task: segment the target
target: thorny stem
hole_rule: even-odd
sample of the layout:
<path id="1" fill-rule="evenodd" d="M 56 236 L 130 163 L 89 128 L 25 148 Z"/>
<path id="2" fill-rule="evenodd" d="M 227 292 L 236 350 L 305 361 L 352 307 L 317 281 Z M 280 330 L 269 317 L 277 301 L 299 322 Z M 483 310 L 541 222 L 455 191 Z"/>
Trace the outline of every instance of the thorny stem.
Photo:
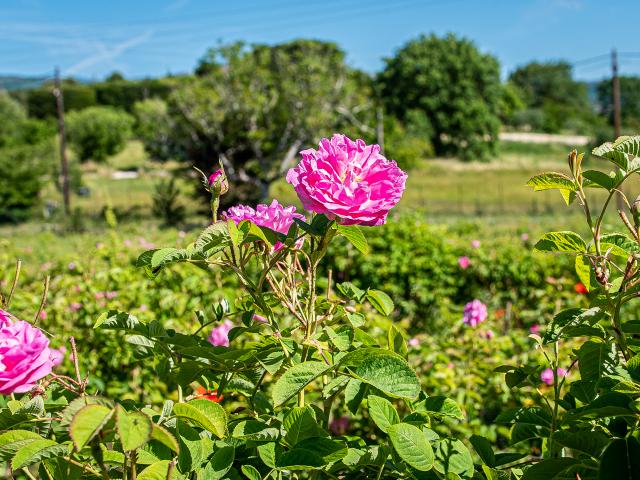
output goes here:
<path id="1" fill-rule="evenodd" d="M 40 316 L 45 307 L 48 293 L 49 289 L 50 280 L 50 276 L 46 275 L 44 283 L 44 288 L 39 307 L 34 318 L 34 324 L 38 325 L 37 324 L 40 318 Z"/>
<path id="2" fill-rule="evenodd" d="M 22 261 L 18 259 L 16 262 L 16 266 L 15 270 L 14 277 L 10 291 L 5 303 L 4 308 L 8 308 L 11 302 L 19 280 L 22 265 Z"/>
<path id="3" fill-rule="evenodd" d="M 88 381 L 88 377 L 83 380 L 81 376 L 79 367 L 77 350 L 75 340 L 75 339 L 72 335 L 69 339 L 71 346 L 73 358 L 74 370 L 76 375 L 78 387 L 79 394 L 84 397 L 87 381 Z"/>

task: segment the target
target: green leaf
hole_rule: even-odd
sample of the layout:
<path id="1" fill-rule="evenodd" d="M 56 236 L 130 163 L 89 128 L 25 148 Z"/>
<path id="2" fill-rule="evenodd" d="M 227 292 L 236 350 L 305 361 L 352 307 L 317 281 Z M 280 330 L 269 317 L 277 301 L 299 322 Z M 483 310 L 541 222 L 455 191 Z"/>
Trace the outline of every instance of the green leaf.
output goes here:
<path id="1" fill-rule="evenodd" d="M 351 378 L 348 382 L 346 386 L 344 394 L 345 398 L 345 403 L 347 407 L 352 414 L 356 413 L 368 389 L 368 385 L 356 379 Z"/>
<path id="2" fill-rule="evenodd" d="M 380 430 L 387 433 L 389 426 L 400 423 L 400 419 L 398 414 L 391 402 L 384 398 L 374 395 L 369 395 L 367 401 L 368 401 L 369 413 L 371 417 Z"/>
<path id="3" fill-rule="evenodd" d="M 336 228 L 339 234 L 343 236 L 357 249 L 362 253 L 366 255 L 369 253 L 369 247 L 366 239 L 360 228 L 356 225 L 342 225 L 338 224 Z"/>
<path id="4" fill-rule="evenodd" d="M 459 419 L 465 419 L 461 409 L 455 401 L 449 398 L 442 396 L 433 396 L 426 398 L 421 404 L 421 406 L 426 412 L 433 413 L 444 416 L 448 416 Z"/>
<path id="5" fill-rule="evenodd" d="M 140 333 L 143 335 L 148 335 L 148 329 L 146 325 L 142 323 L 133 315 L 127 313 L 114 310 L 111 310 L 100 315 L 93 326 L 94 329 L 117 330 L 122 330 Z"/>
<path id="6" fill-rule="evenodd" d="M 46 439 L 40 439 L 26 444 L 19 448 L 11 461 L 11 467 L 15 470 L 40 462 L 44 460 L 59 457 L 68 453 L 69 449 L 69 445 L 59 444 L 52 440 Z"/>
<path id="7" fill-rule="evenodd" d="M 179 445 L 177 441 L 174 436 L 163 427 L 154 423 L 152 426 L 151 439 L 156 440 L 175 452 L 179 454 Z"/>
<path id="8" fill-rule="evenodd" d="M 324 437 L 318 437 L 314 438 L 309 438 L 297 443 L 296 448 L 306 449 L 312 451 L 319 456 L 320 456 L 325 464 L 333 463 L 342 460 L 348 453 L 349 449 L 345 442 Z"/>
<path id="9" fill-rule="evenodd" d="M 551 324 L 546 330 L 542 342 L 546 344 L 556 342 L 562 335 L 564 331 L 568 328 L 580 326 L 586 324 L 590 326 L 594 325 L 603 318 L 604 312 L 598 307 L 593 307 L 589 309 L 572 308 L 560 312 L 555 316 Z"/>
<path id="10" fill-rule="evenodd" d="M 554 189 L 573 191 L 577 190 L 577 185 L 568 176 L 561 173 L 553 172 L 547 172 L 533 177 L 527 182 L 527 186 L 533 187 L 535 191 Z"/>
<path id="11" fill-rule="evenodd" d="M 382 291 L 373 289 L 368 289 L 366 295 L 367 298 L 374 308 L 383 315 L 388 316 L 393 312 L 394 308 L 394 304 L 391 298 L 387 294 Z"/>
<path id="12" fill-rule="evenodd" d="M 396 325 L 392 324 L 389 328 L 387 335 L 388 346 L 389 350 L 399 354 L 406 358 L 408 351 L 407 345 L 406 341 L 402 332 Z"/>
<path id="13" fill-rule="evenodd" d="M 610 439 L 603 433 L 599 431 L 579 430 L 581 431 L 569 431 L 565 430 L 556 432 L 553 437 L 554 442 L 571 449 L 585 453 L 596 459 L 600 458 L 604 449 L 609 443 Z"/>
<path id="14" fill-rule="evenodd" d="M 520 408 L 516 408 L 504 411 L 499 414 L 494 421 L 496 423 L 503 423 L 507 424 L 512 423 L 528 424 L 536 426 L 549 427 L 551 426 L 551 416 L 546 410 L 539 407 L 530 407 L 526 408 L 522 407 Z"/>
<path id="15" fill-rule="evenodd" d="M 241 421 L 235 424 L 231 437 L 243 440 L 260 441 L 260 442 L 277 440 L 279 436 L 280 430 L 274 427 L 270 427 L 266 424 L 260 421 L 251 419 Z"/>
<path id="16" fill-rule="evenodd" d="M 582 253 L 586 252 L 586 245 L 583 239 L 577 233 L 569 231 L 563 231 L 559 232 L 551 232 L 544 234 L 534 247 L 535 251 L 546 252 Z"/>
<path id="17" fill-rule="evenodd" d="M 612 373 L 616 364 L 616 356 L 610 345 L 601 341 L 591 340 L 582 344 L 577 353 L 579 361 L 579 368 L 582 381 L 583 380 L 597 382 L 606 374 Z"/>
<path id="18" fill-rule="evenodd" d="M 454 473 L 462 476 L 469 479 L 473 475 L 474 467 L 473 460 L 470 452 L 461 440 L 457 439 L 447 438 L 437 442 L 436 453 L 435 469 L 444 474 Z"/>
<path id="19" fill-rule="evenodd" d="M 495 455 L 493 449 L 489 440 L 484 437 L 476 435 L 472 435 L 469 440 L 478 455 L 485 464 L 490 467 L 494 467 L 496 462 L 495 459 Z"/>
<path id="20" fill-rule="evenodd" d="M 152 423 L 149 417 L 140 411 L 128 412 L 119 404 L 116 408 L 116 428 L 124 451 L 129 451 L 136 450 L 144 445 L 151 439 L 152 429 Z"/>
<path id="21" fill-rule="evenodd" d="M 150 465 L 140 472 L 137 477 L 138 480 L 169 480 L 168 474 L 169 468 L 171 462 L 168 460 L 161 460 Z"/>
<path id="22" fill-rule="evenodd" d="M 208 257 L 212 255 L 212 254 L 225 248 L 231 244 L 231 240 L 227 223 L 223 222 L 217 222 L 205 228 L 194 243 L 194 250 Z M 231 220 L 230 222 L 235 228 L 235 223 Z"/>
<path id="23" fill-rule="evenodd" d="M 587 255 L 577 255 L 575 259 L 575 270 L 578 277 L 580 281 L 586 288 L 590 292 L 598 288 L 599 284 L 596 279 L 594 270 L 593 270 L 591 262 Z"/>
<path id="24" fill-rule="evenodd" d="M 74 444 L 76 450 L 80 450 L 94 438 L 111 418 L 113 415 L 114 411 L 106 406 L 94 404 L 95 405 L 87 405 L 79 410 L 74 416 L 71 422 L 69 432 Z"/>
<path id="25" fill-rule="evenodd" d="M 39 434 L 31 431 L 16 429 L 18 430 L 10 430 L 1 434 L 0 435 L 0 460 L 8 460 L 16 453 L 18 449 L 27 444 L 42 438 Z"/>
<path id="26" fill-rule="evenodd" d="M 428 471 L 434 466 L 434 453 L 432 448 L 422 431 L 418 428 L 412 425 L 404 423 L 399 423 L 389 427 L 387 432 L 394 448 L 400 457 L 409 465 L 419 471 Z"/>
<path id="27" fill-rule="evenodd" d="M 404 359 L 398 355 L 387 352 L 370 356 L 364 359 L 355 372 L 355 376 L 360 380 L 378 389 L 387 395 L 395 398 L 416 399 L 420 391 L 420 384 L 416 374 Z"/>
<path id="28" fill-rule="evenodd" d="M 151 257 L 150 262 L 150 266 L 153 270 L 157 270 L 171 263 L 187 260 L 189 256 L 186 250 L 174 248 L 168 247 L 170 248 L 162 248 L 155 251 Z"/>
<path id="29" fill-rule="evenodd" d="M 192 421 L 213 434 L 220 438 L 225 438 L 227 427 L 227 415 L 224 409 L 217 403 L 204 399 L 196 399 L 186 403 L 181 403 L 175 404 L 173 410 L 176 416 Z"/>
<path id="30" fill-rule="evenodd" d="M 606 189 L 610 191 L 615 188 L 622 179 L 620 175 L 616 175 L 616 172 L 611 172 L 609 175 L 603 172 L 592 170 L 583 171 L 583 177 L 589 180 L 593 183 Z"/>
<path id="31" fill-rule="evenodd" d="M 275 407 L 282 405 L 310 383 L 316 378 L 324 373 L 332 367 L 320 361 L 309 361 L 295 365 L 287 370 L 276 382 L 272 391 L 272 397 Z"/>
<path id="32" fill-rule="evenodd" d="M 573 458 L 563 457 L 565 458 L 560 458 L 544 460 L 532 466 L 526 470 L 521 480 L 550 480 L 556 478 L 556 476 L 569 468 L 579 463 L 579 461 Z"/>
<path id="33" fill-rule="evenodd" d="M 633 158 L 640 156 L 640 136 L 620 136 L 614 143 L 608 142 L 603 144 L 593 149 L 591 154 L 608 159 L 625 171 L 636 166 L 629 163 Z"/>
<path id="34" fill-rule="evenodd" d="M 278 470 L 304 470 L 321 468 L 326 464 L 322 457 L 312 450 L 299 448 L 295 448 L 285 453 L 278 459 L 277 466 Z"/>
<path id="35" fill-rule="evenodd" d="M 262 480 L 262 477 L 260 473 L 256 468 L 251 465 L 243 465 L 241 468 L 242 473 L 250 480 Z"/>
<path id="36" fill-rule="evenodd" d="M 636 438 L 632 437 L 628 437 L 624 439 L 617 439 L 613 440 L 603 453 L 600 465 L 599 476 L 599 480 L 616 480 L 621 479 L 636 480 L 640 480 L 640 444 Z"/>
<path id="37" fill-rule="evenodd" d="M 286 432 L 285 440 L 289 446 L 294 446 L 299 442 L 305 439 L 322 435 L 322 431 L 317 422 L 314 410 L 309 406 L 304 407 L 295 407 L 289 411 L 283 420 L 282 426 Z"/>
<path id="38" fill-rule="evenodd" d="M 223 478 L 231 468 L 235 459 L 235 448 L 230 446 L 224 446 L 226 447 L 219 448 L 213 455 L 205 467 L 203 473 L 203 478 L 210 480 L 219 480 Z"/>

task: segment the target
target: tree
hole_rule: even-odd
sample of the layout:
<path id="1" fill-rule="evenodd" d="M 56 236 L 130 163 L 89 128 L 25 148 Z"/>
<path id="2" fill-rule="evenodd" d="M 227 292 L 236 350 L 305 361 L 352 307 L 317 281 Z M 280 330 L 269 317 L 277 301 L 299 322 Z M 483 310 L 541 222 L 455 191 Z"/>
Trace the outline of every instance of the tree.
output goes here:
<path id="1" fill-rule="evenodd" d="M 539 119 L 531 124 L 531 128 L 553 132 L 572 127 L 578 130 L 588 129 L 594 118 L 594 114 L 589 100 L 587 85 L 582 82 L 578 82 L 573 79 L 571 65 L 563 61 L 542 63 L 533 62 L 518 68 L 510 75 L 509 79 L 520 91 L 527 108 L 523 113 L 523 117 L 530 120 Z M 524 123 L 515 119 L 516 123 Z"/>
<path id="2" fill-rule="evenodd" d="M 103 161 L 108 157 L 115 154 L 122 150 L 131 135 L 131 131 L 134 121 L 133 117 L 125 112 L 111 107 L 90 107 L 84 110 L 71 112 L 67 118 L 69 140 L 82 162 L 91 159 L 98 162 Z"/>
<path id="3" fill-rule="evenodd" d="M 442 38 L 433 35 L 420 37 L 407 43 L 392 57 L 385 60 L 386 65 L 379 77 L 382 99 L 389 112 L 405 122 L 410 111 L 421 110 L 430 122 L 431 130 L 425 133 L 439 155 L 455 155 L 464 159 L 483 158 L 494 151 L 500 124 L 498 117 L 500 94 L 499 63 L 493 56 L 480 53 L 473 42 L 450 34 Z"/>
<path id="4" fill-rule="evenodd" d="M 344 54 L 335 44 L 308 40 L 298 40 L 274 46 L 233 44 L 209 50 L 196 71 L 197 76 L 179 86 L 169 98 L 169 110 L 176 123 L 173 139 L 187 162 L 208 172 L 220 157 L 224 162 L 231 181 L 236 183 L 234 190 L 242 199 L 254 203 L 267 197 L 270 184 L 291 166 L 296 155 L 305 146 L 309 146 L 320 138 L 339 130 L 354 136 L 373 135 L 373 106 L 371 100 L 371 83 L 368 77 L 345 66 Z"/>
<path id="5" fill-rule="evenodd" d="M 175 127 L 175 123 L 169 114 L 167 103 L 160 99 L 150 99 L 134 103 L 133 111 L 136 119 L 135 132 L 136 136 L 143 142 L 146 150 L 153 159 L 162 161 L 170 159 L 177 153 L 171 140 L 171 136 Z"/>
<path id="6" fill-rule="evenodd" d="M 630 130 L 636 131 L 640 130 L 640 77 L 632 76 L 620 76 L 621 116 L 623 126 Z M 612 103 L 612 87 L 611 80 L 607 79 L 599 82 L 597 86 L 597 95 L 600 112 L 605 116 L 612 121 L 613 110 Z"/>
<path id="7" fill-rule="evenodd" d="M 14 142 L 17 135 L 18 135 L 19 125 L 27 119 L 26 112 L 21 104 L 9 96 L 7 92 L 3 90 L 0 90 L 0 148 Z"/>

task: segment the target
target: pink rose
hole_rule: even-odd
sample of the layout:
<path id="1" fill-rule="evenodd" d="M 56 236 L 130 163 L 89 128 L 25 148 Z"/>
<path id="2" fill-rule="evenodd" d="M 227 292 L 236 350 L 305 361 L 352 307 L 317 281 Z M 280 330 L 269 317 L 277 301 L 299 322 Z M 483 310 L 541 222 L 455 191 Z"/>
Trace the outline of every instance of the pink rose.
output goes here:
<path id="1" fill-rule="evenodd" d="M 52 364 L 53 366 L 57 366 L 62 363 L 63 359 L 64 361 L 64 356 L 66 352 L 66 347 L 63 346 L 58 349 L 51 349 L 51 358 Z"/>
<path id="2" fill-rule="evenodd" d="M 412 337 L 412 338 L 408 340 L 408 345 L 413 348 L 418 347 L 420 344 L 420 342 L 418 338 L 416 337 Z"/>
<path id="3" fill-rule="evenodd" d="M 252 318 L 255 321 L 261 323 L 268 323 L 268 321 L 265 317 L 258 314 L 254 314 Z"/>
<path id="4" fill-rule="evenodd" d="M 0 394 L 7 395 L 13 393 L 24 393 L 29 391 L 35 386 L 36 382 L 51 373 L 53 365 L 52 351 L 49 347 L 49 341 L 41 330 L 24 321 L 12 319 L 7 312 L 0 310 Z"/>
<path id="5" fill-rule="evenodd" d="M 208 182 L 210 186 L 215 182 L 217 178 L 223 175 L 223 173 L 222 169 L 218 169 L 211 174 L 208 179 Z"/>
<path id="6" fill-rule="evenodd" d="M 75 312 L 81 309 L 83 305 L 78 302 L 73 302 L 69 305 L 69 309 L 73 312 Z"/>
<path id="7" fill-rule="evenodd" d="M 471 262 L 471 260 L 466 256 L 460 256 L 458 259 L 458 263 L 461 269 L 466 269 L 470 266 Z"/>
<path id="8" fill-rule="evenodd" d="M 305 220 L 304 216 L 296 212 L 296 208 L 293 206 L 283 207 L 275 198 L 270 205 L 263 204 L 257 205 L 255 210 L 251 207 L 244 205 L 238 205 L 230 208 L 220 216 L 227 220 L 233 220 L 237 225 L 245 219 L 258 226 L 266 227 L 280 233 L 287 234 L 290 227 L 293 223 L 295 218 Z M 280 242 L 276 242 L 273 248 L 274 252 L 278 250 L 284 245 Z M 298 247 L 302 246 L 300 241 Z"/>
<path id="9" fill-rule="evenodd" d="M 229 340 L 228 335 L 230 331 L 233 327 L 233 323 L 229 320 L 225 320 L 225 321 L 213 328 L 208 338 L 208 340 L 212 345 L 217 346 L 222 346 L 229 347 Z"/>
<path id="10" fill-rule="evenodd" d="M 480 248 L 481 244 L 480 240 L 475 239 L 471 241 L 471 244 L 472 248 L 476 249 Z"/>
<path id="11" fill-rule="evenodd" d="M 541 373 L 540 377 L 543 382 L 548 385 L 553 385 L 554 381 L 554 373 L 551 368 L 547 368 Z M 567 376 L 568 372 L 563 368 L 559 367 L 556 371 L 558 378 Z"/>
<path id="12" fill-rule="evenodd" d="M 404 191 L 407 175 L 397 167 L 396 162 L 387 160 L 380 152 L 380 147 L 376 145 L 367 146 L 362 139 L 353 141 L 344 135 L 336 134 L 330 139 L 321 139 L 318 150 L 308 149 L 300 152 L 302 159 L 295 168 L 290 169 L 286 177 L 287 182 L 291 183 L 306 210 L 326 215 L 332 219 L 339 218 L 341 224 L 371 226 L 384 224 L 389 211 L 399 202 Z"/>
<path id="13" fill-rule="evenodd" d="M 534 324 L 529 328 L 529 332 L 533 334 L 538 334 L 541 328 L 540 325 L 536 324 Z"/>
<path id="14" fill-rule="evenodd" d="M 489 329 L 483 334 L 486 339 L 489 340 L 493 339 L 495 337 L 495 333 L 491 330 Z"/>
<path id="15" fill-rule="evenodd" d="M 337 435 L 344 435 L 349 427 L 349 416 L 340 416 L 342 417 L 335 418 L 329 423 L 329 428 L 333 434 Z"/>
<path id="16" fill-rule="evenodd" d="M 463 318 L 464 323 L 472 327 L 475 327 L 486 320 L 488 314 L 486 305 L 479 300 L 475 299 L 465 305 L 464 309 Z"/>

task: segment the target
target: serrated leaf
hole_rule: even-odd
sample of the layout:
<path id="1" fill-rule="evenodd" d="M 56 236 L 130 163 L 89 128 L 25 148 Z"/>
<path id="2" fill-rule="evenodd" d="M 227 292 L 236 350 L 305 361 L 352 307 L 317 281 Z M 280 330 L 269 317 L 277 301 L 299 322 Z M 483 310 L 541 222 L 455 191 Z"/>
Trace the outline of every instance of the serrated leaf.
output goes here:
<path id="1" fill-rule="evenodd" d="M 124 451 L 129 451 L 136 450 L 144 445 L 151 439 L 152 429 L 152 423 L 149 417 L 140 411 L 128 412 L 119 404 L 116 408 L 116 428 Z"/>
<path id="2" fill-rule="evenodd" d="M 418 428 L 412 425 L 404 423 L 400 423 L 388 427 L 388 433 L 391 443 L 398 454 L 407 464 L 419 471 L 428 471 L 434 466 L 434 453 L 432 448 L 422 431 Z"/>
<path id="3" fill-rule="evenodd" d="M 260 473 L 256 468 L 251 465 L 243 465 L 241 468 L 242 473 L 250 480 L 262 480 L 261 474 Z"/>
<path id="4" fill-rule="evenodd" d="M 593 307 L 589 309 L 572 308 L 562 311 L 555 315 L 551 325 L 545 330 L 545 334 L 543 338 L 543 343 L 548 344 L 556 341 L 562 336 L 564 331 L 568 328 L 580 326 L 586 324 L 589 326 L 595 325 L 604 316 L 604 312 L 598 307 Z"/>
<path id="5" fill-rule="evenodd" d="M 152 426 L 151 439 L 156 440 L 175 452 L 179 454 L 179 445 L 177 441 L 173 435 L 167 430 L 163 427 L 154 423 Z"/>
<path id="6" fill-rule="evenodd" d="M 218 404 L 205 399 L 197 399 L 186 403 L 179 403 L 174 405 L 174 412 L 176 416 L 189 420 L 199 425 L 215 435 L 219 438 L 225 438 L 227 427 L 227 415 L 224 409 Z"/>
<path id="7" fill-rule="evenodd" d="M 332 367 L 317 361 L 307 361 L 293 366 L 286 371 L 276 382 L 272 391 L 272 397 L 275 407 L 282 405 L 319 376 L 323 374 Z"/>
<path id="8" fill-rule="evenodd" d="M 463 419 L 464 416 L 458 404 L 453 400 L 444 396 L 430 396 L 421 403 L 422 407 L 425 411 L 438 414 L 444 416 L 448 416 L 459 419 Z"/>
<path id="9" fill-rule="evenodd" d="M 358 250 L 362 253 L 366 255 L 369 253 L 369 246 L 365 237 L 361 229 L 356 225 L 342 225 L 338 224 L 336 228 L 339 234 L 343 236 Z"/>
<path id="10" fill-rule="evenodd" d="M 52 440 L 46 439 L 39 439 L 29 443 L 19 448 L 11 461 L 11 465 L 14 471 L 42 461 L 48 459 L 59 457 L 67 454 L 69 450 L 69 446 L 64 444 L 59 444 Z"/>
<path id="11" fill-rule="evenodd" d="M 585 253 L 586 251 L 586 245 L 583 239 L 577 233 L 569 231 L 563 231 L 559 232 L 551 232 L 544 234 L 534 247 L 535 250 L 542 252 Z"/>
<path id="12" fill-rule="evenodd" d="M 171 480 L 168 476 L 169 467 L 171 462 L 167 460 L 161 460 L 150 465 L 140 472 L 137 477 L 138 480 Z"/>
<path id="13" fill-rule="evenodd" d="M 210 480 L 219 480 L 225 477 L 225 476 L 232 466 L 235 458 L 235 448 L 231 446 L 224 446 L 215 451 L 209 462 L 206 465 L 203 471 L 203 478 Z"/>
<path id="14" fill-rule="evenodd" d="M 535 191 L 554 189 L 573 191 L 577 190 L 577 186 L 568 176 L 561 173 L 553 172 L 547 172 L 533 177 L 527 182 L 527 186 L 533 187 Z"/>
<path id="15" fill-rule="evenodd" d="M 385 292 L 378 290 L 373 289 L 369 289 L 366 293 L 366 297 L 375 309 L 383 315 L 388 316 L 392 314 L 394 309 L 394 304 L 392 300 Z"/>
<path id="16" fill-rule="evenodd" d="M 484 437 L 476 435 L 472 435 L 469 440 L 478 455 L 485 464 L 490 467 L 494 467 L 496 462 L 495 455 L 491 444 L 488 439 Z"/>
<path id="17" fill-rule="evenodd" d="M 416 374 L 404 359 L 398 355 L 387 352 L 365 358 L 355 371 L 355 375 L 357 379 L 378 389 L 387 395 L 395 398 L 416 399 L 420 391 L 420 385 Z"/>
<path id="18" fill-rule="evenodd" d="M 316 420 L 314 411 L 310 406 L 304 407 L 295 407 L 289 411 L 283 420 L 282 426 L 286 432 L 285 441 L 291 446 L 295 446 L 298 442 L 311 437 L 322 436 L 322 431 Z"/>
<path id="19" fill-rule="evenodd" d="M 400 418 L 392 403 L 386 399 L 375 395 L 369 395 L 367 399 L 369 410 L 369 414 L 379 429 L 386 433 L 389 427 L 392 425 L 400 423 Z"/>
<path id="20" fill-rule="evenodd" d="M 112 417 L 114 411 L 106 406 L 94 404 L 95 405 L 87 405 L 80 409 L 74 416 L 71 422 L 69 432 L 74 444 L 76 450 L 80 450 L 94 438 Z"/>
<path id="21" fill-rule="evenodd" d="M 16 453 L 18 449 L 27 444 L 42 438 L 39 434 L 31 431 L 23 430 L 10 430 L 1 434 L 0 435 L 0 460 L 8 460 Z"/>

